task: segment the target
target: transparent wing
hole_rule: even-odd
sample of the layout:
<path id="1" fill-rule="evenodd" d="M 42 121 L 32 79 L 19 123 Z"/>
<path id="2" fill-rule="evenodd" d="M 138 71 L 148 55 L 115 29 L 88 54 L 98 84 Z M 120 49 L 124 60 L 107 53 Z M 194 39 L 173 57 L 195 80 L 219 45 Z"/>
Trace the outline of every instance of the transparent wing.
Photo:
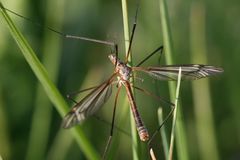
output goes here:
<path id="1" fill-rule="evenodd" d="M 111 84 L 113 75 L 110 79 L 99 86 L 91 92 L 84 98 L 72 108 L 70 112 L 64 117 L 62 125 L 63 128 L 69 128 L 75 125 L 80 123 L 89 116 L 94 114 L 109 98 L 112 92 L 112 84 Z"/>
<path id="2" fill-rule="evenodd" d="M 223 69 L 208 65 L 190 64 L 188 65 L 170 65 L 158 67 L 145 67 L 147 68 L 141 67 L 132 67 L 133 71 L 140 71 L 144 72 L 157 79 L 162 80 L 171 80 L 176 81 L 178 77 L 179 67 L 181 67 L 182 71 L 181 79 L 186 80 L 194 80 L 218 74 L 223 72 Z"/>

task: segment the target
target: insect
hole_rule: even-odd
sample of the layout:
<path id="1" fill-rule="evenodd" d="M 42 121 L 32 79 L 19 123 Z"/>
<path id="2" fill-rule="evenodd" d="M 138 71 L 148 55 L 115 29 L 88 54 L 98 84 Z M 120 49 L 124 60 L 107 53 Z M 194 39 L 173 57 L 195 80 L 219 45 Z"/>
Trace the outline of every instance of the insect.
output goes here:
<path id="1" fill-rule="evenodd" d="M 121 89 L 125 88 L 130 106 L 135 122 L 139 137 L 141 141 L 149 141 L 150 136 L 138 110 L 137 105 L 135 99 L 133 95 L 132 87 L 139 90 L 154 96 L 156 96 L 148 91 L 132 85 L 129 78 L 134 77 L 134 72 L 143 72 L 154 78 L 158 80 L 172 81 L 176 81 L 178 76 L 180 66 L 182 70 L 182 80 L 195 80 L 208 77 L 214 75 L 218 74 L 223 72 L 223 69 L 209 65 L 195 64 L 171 65 L 162 66 L 146 67 L 141 67 L 142 64 L 153 55 L 158 52 L 163 50 L 163 46 L 161 46 L 155 50 L 137 65 L 135 66 L 130 66 L 128 63 L 128 58 L 130 54 L 131 47 L 136 26 L 136 22 L 138 13 L 138 9 L 137 9 L 135 18 L 135 22 L 133 26 L 128 51 L 125 58 L 125 61 L 121 61 L 118 57 L 117 45 L 102 41 L 101 43 L 108 44 L 115 46 L 116 54 L 110 54 L 108 57 L 112 63 L 115 67 L 113 74 L 105 81 L 101 84 L 95 88 L 85 97 L 74 105 L 72 109 L 69 112 L 64 118 L 62 124 L 63 128 L 70 128 L 80 123 L 90 116 L 95 114 L 109 98 L 112 92 L 112 86 L 116 83 L 117 88 L 117 92 L 115 96 L 114 108 L 111 127 L 110 134 L 103 156 L 104 157 L 111 142 L 111 139 L 113 135 L 114 122 L 118 96 Z M 174 103 L 168 102 L 161 98 L 157 97 L 160 100 L 165 102 L 174 107 Z M 167 116 L 166 120 L 171 116 L 173 109 Z"/>
<path id="2" fill-rule="evenodd" d="M 92 115 L 107 101 L 110 96 L 112 92 L 112 86 L 115 78 L 117 78 L 117 83 L 118 89 L 116 98 L 117 98 L 119 92 L 122 87 L 125 87 L 129 101 L 132 113 L 134 117 L 139 136 L 142 141 L 146 141 L 149 140 L 149 135 L 147 130 L 138 111 L 137 106 L 132 93 L 131 84 L 129 80 L 132 75 L 133 77 L 133 72 L 143 72 L 159 80 L 166 80 L 177 81 L 178 72 L 180 67 L 182 68 L 182 80 L 194 80 L 214 75 L 223 72 L 223 69 L 208 65 L 191 64 L 185 65 L 171 65 L 156 67 L 140 67 L 138 64 L 136 67 L 132 67 L 127 64 L 127 62 L 123 62 L 119 59 L 113 53 L 108 56 L 112 63 L 116 65 L 114 72 L 106 81 L 97 87 L 84 98 L 74 106 L 68 114 L 64 117 L 63 124 L 63 128 L 69 128 L 81 122 L 87 118 L 87 117 Z M 115 108 L 116 106 L 116 99 L 115 100 Z M 134 88 L 141 89 L 136 87 Z"/>
<path id="3" fill-rule="evenodd" d="M 138 110 L 131 86 L 139 90 L 152 95 L 151 93 L 138 87 L 132 85 L 129 78 L 134 77 L 134 72 L 142 72 L 147 74 L 158 80 L 165 80 L 176 81 L 177 79 L 179 69 L 181 66 L 182 72 L 182 80 L 194 80 L 199 79 L 218 74 L 223 72 L 224 69 L 208 65 L 193 64 L 181 65 L 172 65 L 149 67 L 141 67 L 141 65 L 153 55 L 158 52 L 162 52 L 163 48 L 162 46 L 159 47 L 143 60 L 135 66 L 130 66 L 128 63 L 128 58 L 130 54 L 131 47 L 136 26 L 136 22 L 138 10 L 137 8 L 135 19 L 135 22 L 133 26 L 131 36 L 130 43 L 127 54 L 126 53 L 125 61 L 121 61 L 118 57 L 118 48 L 116 44 L 110 42 L 82 37 L 78 37 L 69 35 L 62 34 L 56 31 L 51 29 L 53 31 L 67 38 L 71 38 L 85 40 L 105 44 L 110 45 L 115 47 L 115 54 L 110 54 L 108 57 L 115 67 L 113 74 L 105 81 L 101 84 L 93 89 L 89 94 L 80 101 L 76 103 L 70 111 L 64 118 L 62 125 L 65 128 L 70 128 L 77 124 L 81 123 L 83 121 L 88 117 L 96 113 L 101 107 L 109 98 L 112 92 L 112 86 L 116 83 L 118 88 L 116 93 L 114 105 L 114 109 L 110 134 L 104 154 L 108 147 L 111 142 L 111 138 L 113 135 L 113 129 L 118 96 L 121 89 L 124 88 L 126 89 L 127 95 L 131 109 L 136 125 L 139 137 L 142 141 L 149 141 L 150 136 Z M 167 103 L 172 106 L 174 106 L 174 104 L 167 102 L 159 97 L 157 98 Z M 169 118 L 172 112 L 170 112 L 167 117 L 166 120 Z"/>
<path id="4" fill-rule="evenodd" d="M 155 50 L 144 59 L 135 66 L 130 66 L 128 63 L 128 58 L 130 54 L 134 33 L 136 28 L 136 24 L 138 12 L 138 7 L 135 15 L 135 22 L 133 26 L 128 51 L 125 58 L 125 61 L 121 61 L 118 57 L 118 53 L 117 46 L 113 42 L 111 45 L 115 46 L 116 54 L 110 54 L 108 57 L 115 67 L 113 74 L 105 81 L 101 84 L 93 89 L 88 95 L 81 100 L 75 104 L 68 114 L 64 118 L 62 124 L 63 128 L 70 128 L 80 123 L 90 116 L 96 113 L 101 107 L 109 98 L 111 96 L 113 83 L 116 83 L 117 88 L 117 92 L 115 98 L 113 116 L 112 121 L 112 125 L 107 147 L 111 141 L 113 130 L 115 114 L 117 104 L 117 100 L 119 93 L 122 88 L 125 88 L 129 102 L 132 113 L 134 118 L 139 137 L 143 141 L 148 141 L 150 136 L 138 110 L 137 105 L 135 99 L 133 95 L 132 87 L 139 90 L 149 94 L 154 95 L 148 91 L 132 85 L 129 78 L 134 77 L 134 72 L 143 72 L 154 78 L 158 80 L 172 81 L 176 81 L 178 76 L 180 66 L 182 70 L 182 80 L 195 80 L 208 77 L 214 75 L 218 74 L 223 72 L 223 69 L 209 65 L 194 64 L 172 65 L 161 66 L 147 67 L 140 67 L 143 63 L 156 53 L 163 50 L 163 46 L 161 46 Z M 174 107 L 174 104 L 170 103 L 159 97 L 157 98 Z M 171 111 L 165 120 L 169 118 L 172 112 Z M 101 43 L 107 44 L 108 42 L 101 41 Z"/>

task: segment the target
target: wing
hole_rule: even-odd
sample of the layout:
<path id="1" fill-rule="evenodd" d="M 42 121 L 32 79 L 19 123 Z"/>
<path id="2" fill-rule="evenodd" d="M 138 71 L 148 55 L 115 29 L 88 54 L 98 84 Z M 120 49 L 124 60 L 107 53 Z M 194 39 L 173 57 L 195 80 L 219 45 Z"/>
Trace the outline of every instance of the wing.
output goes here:
<path id="1" fill-rule="evenodd" d="M 102 105 L 108 100 L 112 92 L 112 80 L 115 75 L 114 74 L 111 78 L 100 85 L 95 89 L 91 92 L 78 103 L 74 106 L 68 114 L 64 117 L 62 125 L 63 128 L 69 128 L 75 125 L 80 123 L 89 116 L 94 114 L 97 110 L 99 110 Z"/>
<path id="2" fill-rule="evenodd" d="M 158 67 L 145 67 L 147 68 L 141 67 L 132 67 L 132 70 L 135 71 L 140 71 L 144 72 L 157 79 L 162 80 L 171 80 L 176 81 L 178 77 L 179 68 L 181 67 L 182 70 L 181 75 L 182 76 L 181 79 L 186 80 L 194 80 L 218 74 L 223 72 L 223 69 L 208 65 L 190 64 L 188 65 L 170 65 Z"/>

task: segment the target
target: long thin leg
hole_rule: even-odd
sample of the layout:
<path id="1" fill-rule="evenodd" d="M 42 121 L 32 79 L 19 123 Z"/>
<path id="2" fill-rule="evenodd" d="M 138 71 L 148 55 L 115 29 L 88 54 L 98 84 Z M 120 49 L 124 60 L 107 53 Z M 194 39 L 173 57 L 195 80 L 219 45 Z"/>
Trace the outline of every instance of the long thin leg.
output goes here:
<path id="1" fill-rule="evenodd" d="M 118 58 L 118 45 L 116 43 L 109 41 L 101 40 L 90 38 L 85 37 L 81 36 L 78 36 L 66 34 L 50 27 L 49 26 L 45 26 L 35 21 L 34 21 L 31 19 L 21 15 L 13 11 L 6 8 L 3 8 L 7 11 L 11 13 L 28 21 L 37 26 L 42 28 L 47 29 L 65 38 L 72 39 L 81 40 L 97 43 L 106 45 L 111 46 L 113 47 L 115 51 L 113 52 L 115 53 L 117 58 Z M 115 68 L 117 64 L 116 62 L 115 66 Z"/>
<path id="2" fill-rule="evenodd" d="M 112 140 L 113 132 L 114 127 L 115 117 L 117 102 L 118 97 L 122 86 L 119 86 L 119 87 L 116 94 L 114 104 L 112 119 L 112 122 L 110 131 L 110 135 L 109 135 L 107 143 L 105 148 L 104 151 L 102 158 L 102 160 L 104 160 L 107 152 Z"/>
<path id="3" fill-rule="evenodd" d="M 117 48 L 118 48 L 116 43 L 108 41 L 103 40 L 99 40 L 91 38 L 89 38 L 81 36 L 76 36 L 63 33 L 59 31 L 48 26 L 43 25 L 31 19 L 21 15 L 13 11 L 6 8 L 3 8 L 7 11 L 13 14 L 26 20 L 39 27 L 47 29 L 65 38 L 81 40 L 88 41 L 92 42 L 106 45 L 114 47 L 116 54 L 118 54 Z"/>
<path id="4" fill-rule="evenodd" d="M 144 93 L 145 94 L 150 96 L 156 99 L 157 100 L 161 101 L 171 106 L 175 106 L 175 105 L 167 100 L 165 100 L 165 99 L 154 94 L 145 89 L 140 88 L 136 86 L 134 86 L 132 87 Z"/>
<path id="5" fill-rule="evenodd" d="M 156 99 L 164 102 L 170 104 L 171 108 L 172 107 L 170 112 L 169 112 L 167 116 L 162 123 L 163 124 L 160 124 L 151 137 L 148 142 L 149 147 L 150 146 L 152 141 L 157 134 L 160 130 L 163 125 L 168 121 L 172 114 L 175 108 L 175 105 L 173 103 L 169 102 L 154 94 L 144 89 L 134 86 L 133 86 L 134 88 L 141 91 L 146 94 L 155 98 Z"/>
<path id="6" fill-rule="evenodd" d="M 148 144 L 150 147 L 151 143 L 157 134 L 160 130 L 163 125 L 169 120 L 172 115 L 175 108 L 175 104 L 173 107 L 172 105 L 172 108 L 170 112 L 169 112 L 167 116 L 162 123 L 163 124 L 160 124 L 153 134 L 151 138 L 149 139 Z"/>
<path id="7" fill-rule="evenodd" d="M 136 12 L 135 17 L 135 18 L 132 30 L 129 44 L 128 51 L 126 56 L 125 63 L 129 62 L 128 61 L 129 55 L 130 57 L 130 52 L 132 44 L 135 31 L 137 23 L 137 19 L 139 7 L 139 3 L 138 3 Z"/>
<path id="8" fill-rule="evenodd" d="M 140 62 L 136 65 L 138 67 L 144 63 L 145 62 L 156 53 L 159 51 L 160 51 L 160 57 L 162 55 L 163 47 L 164 46 L 161 46 L 156 49 L 145 58 Z"/>
<path id="9" fill-rule="evenodd" d="M 116 59 L 118 59 L 118 47 L 119 46 L 115 45 L 115 49 Z M 115 70 L 117 66 L 117 61 L 115 61 Z"/>

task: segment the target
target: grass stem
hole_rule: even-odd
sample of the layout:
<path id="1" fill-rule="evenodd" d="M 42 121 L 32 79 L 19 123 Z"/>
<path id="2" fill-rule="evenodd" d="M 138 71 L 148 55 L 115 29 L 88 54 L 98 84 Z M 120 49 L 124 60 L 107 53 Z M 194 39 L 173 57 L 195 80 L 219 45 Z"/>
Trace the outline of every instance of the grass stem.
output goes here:
<path id="1" fill-rule="evenodd" d="M 219 156 L 216 139 L 216 135 L 215 131 L 214 120 L 212 108 L 212 102 L 211 98 L 210 89 L 209 79 L 205 79 L 197 82 L 192 82 L 192 90 L 194 106 L 194 111 L 196 119 L 196 125 L 195 125 L 197 132 L 196 131 L 199 148 L 199 154 L 201 159 L 205 159 L 218 160 Z M 200 62 L 203 63 L 207 63 L 206 30 L 205 32 L 206 25 L 205 27 L 206 16 L 204 2 L 192 2 L 191 8 L 190 25 L 190 42 L 191 55 L 192 63 L 196 63 Z"/>
<path id="2" fill-rule="evenodd" d="M 0 3 L 0 9 L 2 20 L 4 20 L 12 36 L 16 42 L 22 53 L 27 62 L 38 79 L 42 85 L 46 93 L 53 104 L 61 116 L 63 116 L 67 113 L 69 109 L 65 101 L 62 96 L 59 92 L 56 87 L 50 79 L 48 74 L 46 70 L 42 64 L 39 60 L 27 41 L 10 18 L 6 12 L 1 2 Z M 99 159 L 99 155 L 93 148 L 93 147 L 87 139 L 81 128 L 78 126 L 70 130 L 75 137 L 81 149 L 88 159 L 93 159 L 91 160 Z"/>
<path id="3" fill-rule="evenodd" d="M 52 109 L 51 104 L 49 100 L 45 94 L 41 84 L 38 84 L 36 94 L 35 106 L 33 114 L 31 128 L 30 133 L 29 142 L 26 159 L 29 160 L 33 159 L 38 160 L 45 159 L 44 156 L 46 151 L 50 129 L 51 122 L 52 116 Z M 55 82 L 57 81 L 59 66 L 60 65 L 61 41 L 60 39 L 56 39 L 51 32 L 45 31 L 45 34 L 43 42 L 43 63 L 46 68 L 50 74 L 50 78 Z M 58 1 L 57 5 L 55 5 L 55 13 L 54 11 L 55 16 L 51 14 L 52 10 L 50 6 L 54 5 L 55 1 L 49 1 L 47 5 L 46 18 L 46 24 L 50 24 L 51 26 L 55 26 L 58 28 L 62 28 L 63 18 L 63 13 L 64 1 Z M 34 147 L 38 145 L 38 148 Z"/>
<path id="4" fill-rule="evenodd" d="M 174 51 L 173 46 L 172 37 L 170 29 L 169 19 L 167 5 L 166 0 L 159 0 L 160 9 L 160 13 L 163 36 L 164 45 L 165 53 L 166 64 L 170 65 L 173 64 L 173 57 Z M 182 123 L 181 119 L 177 118 L 176 123 L 176 135 L 177 147 L 178 159 L 181 160 L 188 160 L 189 155 L 187 147 L 186 137 L 185 128 L 183 122 Z M 176 84 L 173 82 L 168 82 L 169 85 L 170 97 L 172 101 L 175 99 Z M 179 102 L 178 105 L 177 117 L 181 117 L 182 113 L 181 109 L 181 105 Z"/>
<path id="5" fill-rule="evenodd" d="M 140 151 L 138 143 L 139 143 L 138 138 L 138 134 L 136 128 L 134 119 L 132 114 L 130 110 L 130 119 L 131 127 L 132 141 L 133 145 L 132 143 L 133 160 L 138 160 L 139 158 L 139 153 Z M 122 8 L 123 20 L 124 32 L 125 46 L 125 50 L 126 54 L 127 54 L 129 46 L 129 41 L 130 39 L 129 34 L 130 36 L 129 31 L 128 17 L 127 4 L 127 0 L 122 0 Z M 132 58 L 131 53 L 128 60 L 128 61 L 131 66 L 132 64 Z M 133 79 L 129 81 L 134 81 Z M 134 94 L 134 90 L 132 89 L 133 90 L 133 94 Z M 126 99 L 127 101 L 127 98 Z"/>
<path id="6" fill-rule="evenodd" d="M 173 159 L 173 155 L 174 139 L 175 129 L 177 116 L 178 106 L 178 100 L 180 88 L 181 76 L 181 68 L 180 66 L 179 71 L 177 85 L 176 92 L 175 105 L 175 109 L 173 113 L 172 129 L 171 132 L 170 144 L 169 151 L 168 160 L 172 160 Z"/>

